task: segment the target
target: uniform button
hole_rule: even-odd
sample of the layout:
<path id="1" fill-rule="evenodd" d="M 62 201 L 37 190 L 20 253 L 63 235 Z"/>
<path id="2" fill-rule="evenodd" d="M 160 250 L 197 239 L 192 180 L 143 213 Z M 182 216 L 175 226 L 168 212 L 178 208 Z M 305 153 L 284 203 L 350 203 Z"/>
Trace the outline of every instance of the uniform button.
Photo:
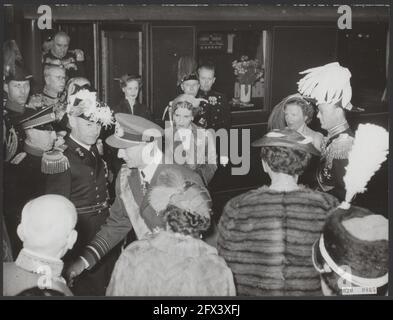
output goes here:
<path id="1" fill-rule="evenodd" d="M 92 177 L 94 173 L 93 174 L 93 170 L 91 173 Z"/>
<path id="2" fill-rule="evenodd" d="M 97 195 L 96 198 L 99 198 L 99 195 Z"/>
<path id="3" fill-rule="evenodd" d="M 96 190 L 98 190 L 98 187 L 96 187 Z"/>

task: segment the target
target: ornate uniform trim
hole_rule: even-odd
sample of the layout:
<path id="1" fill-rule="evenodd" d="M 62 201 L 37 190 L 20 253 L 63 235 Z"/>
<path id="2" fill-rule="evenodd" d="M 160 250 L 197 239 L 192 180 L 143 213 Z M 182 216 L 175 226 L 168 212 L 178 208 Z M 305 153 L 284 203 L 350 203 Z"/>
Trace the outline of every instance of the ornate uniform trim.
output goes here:
<path id="1" fill-rule="evenodd" d="M 345 133 L 344 133 L 342 134 L 341 134 L 335 139 L 332 142 L 327 148 L 326 146 L 326 152 L 325 156 L 326 160 L 326 165 L 324 166 L 328 168 L 328 169 L 332 169 L 332 164 L 334 159 L 347 159 L 348 157 L 353 144 L 354 138 L 349 135 Z"/>

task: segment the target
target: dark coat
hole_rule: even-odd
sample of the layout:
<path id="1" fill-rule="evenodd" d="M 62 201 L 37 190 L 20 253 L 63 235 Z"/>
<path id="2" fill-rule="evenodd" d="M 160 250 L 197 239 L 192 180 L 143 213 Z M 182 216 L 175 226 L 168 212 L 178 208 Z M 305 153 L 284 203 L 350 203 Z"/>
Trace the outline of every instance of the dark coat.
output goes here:
<path id="1" fill-rule="evenodd" d="M 94 145 L 91 149 L 95 149 L 95 156 L 88 150 L 78 144 L 68 136 L 64 141 L 68 147 L 63 154 L 68 158 L 69 163 L 69 167 L 65 172 L 46 175 L 46 186 L 45 190 L 47 194 L 59 194 L 64 196 L 69 199 L 75 205 L 77 209 L 96 205 L 107 201 L 108 197 L 105 164 Z M 77 243 L 72 251 L 79 251 L 78 248 L 83 246 L 92 239 L 109 214 L 108 209 L 90 214 L 78 214 L 78 222 L 77 226 L 78 234 L 78 238 Z"/>
<path id="2" fill-rule="evenodd" d="M 133 109 L 133 113 L 132 113 L 130 104 L 126 98 L 124 98 L 117 106 L 113 108 L 114 112 L 114 114 L 119 113 L 134 114 L 132 115 L 140 116 L 149 120 L 152 120 L 152 118 L 149 110 L 146 105 L 142 104 L 140 104 L 136 99 Z"/>
<path id="3" fill-rule="evenodd" d="M 208 92 L 204 92 L 200 90 L 199 91 L 196 97 L 199 98 L 203 98 L 209 101 L 208 103 L 202 102 L 200 103 L 200 107 L 201 111 L 194 119 L 194 123 L 199 126 L 203 127 L 207 129 L 211 129 L 217 130 L 221 128 L 230 129 L 231 123 L 231 117 L 229 105 L 225 95 L 216 91 L 211 90 Z"/>

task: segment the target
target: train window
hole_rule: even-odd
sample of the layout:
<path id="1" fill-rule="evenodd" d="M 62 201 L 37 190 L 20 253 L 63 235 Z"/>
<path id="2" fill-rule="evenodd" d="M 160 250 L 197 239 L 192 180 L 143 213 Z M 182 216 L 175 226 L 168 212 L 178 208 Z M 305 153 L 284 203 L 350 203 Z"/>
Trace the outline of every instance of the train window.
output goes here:
<path id="1" fill-rule="evenodd" d="M 214 89 L 221 92 L 225 93 L 230 102 L 232 111 L 237 110 L 252 110 L 254 109 L 265 110 L 265 77 L 266 43 L 266 31 L 252 30 L 242 30 L 208 31 L 202 30 L 197 35 L 197 58 L 199 64 L 206 63 L 214 63 L 216 70 L 216 80 Z M 251 90 L 249 98 L 242 92 L 239 80 L 235 74 L 234 61 L 238 62 L 237 69 L 244 69 L 244 65 L 241 61 L 242 57 L 248 60 L 250 67 L 256 66 L 255 71 L 243 77 L 242 82 L 252 82 Z"/>
<path id="2" fill-rule="evenodd" d="M 352 102 L 355 106 L 365 109 L 368 112 L 374 112 L 387 111 L 387 66 L 388 34 L 386 25 L 374 24 L 370 25 L 354 25 L 352 30 L 339 31 L 338 54 L 338 59 L 342 64 L 350 69 L 352 74 L 351 83 L 353 91 Z"/>

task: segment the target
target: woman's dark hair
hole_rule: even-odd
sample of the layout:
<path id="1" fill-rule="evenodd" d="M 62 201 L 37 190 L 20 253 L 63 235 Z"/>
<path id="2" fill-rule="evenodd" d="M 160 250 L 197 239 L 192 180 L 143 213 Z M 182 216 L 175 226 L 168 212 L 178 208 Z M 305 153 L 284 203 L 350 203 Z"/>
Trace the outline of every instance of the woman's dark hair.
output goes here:
<path id="1" fill-rule="evenodd" d="M 193 106 L 190 102 L 186 101 L 177 101 L 172 107 L 172 114 L 174 114 L 176 110 L 180 108 L 184 108 L 190 110 L 192 114 L 193 117 L 195 117 L 198 113 L 200 109 L 199 107 L 193 107 Z"/>
<path id="2" fill-rule="evenodd" d="M 34 287 L 24 290 L 18 294 L 16 295 L 19 296 L 27 296 L 31 297 L 36 296 L 65 296 L 65 294 L 59 291 L 51 289 L 41 289 L 38 287 Z"/>
<path id="3" fill-rule="evenodd" d="M 298 106 L 302 109 L 303 114 L 306 118 L 305 123 L 307 124 L 311 122 L 313 118 L 314 114 L 314 107 L 307 101 L 301 97 L 290 97 L 285 103 L 284 110 L 285 112 L 285 107 L 289 105 L 290 104 L 294 104 Z"/>
<path id="4" fill-rule="evenodd" d="M 284 173 L 292 176 L 297 175 L 301 175 L 304 171 L 308 164 L 312 156 L 312 155 L 303 151 L 285 147 L 268 146 L 270 147 L 261 147 L 261 158 L 268 164 L 272 171 L 279 173 Z"/>
<path id="5" fill-rule="evenodd" d="M 191 213 L 185 210 L 179 208 L 173 205 L 168 205 L 165 211 L 163 212 L 164 218 L 172 231 L 186 235 L 189 235 L 195 238 L 199 238 L 200 234 L 204 232 L 209 228 L 210 224 L 210 218 L 207 218 L 200 215 Z"/>

